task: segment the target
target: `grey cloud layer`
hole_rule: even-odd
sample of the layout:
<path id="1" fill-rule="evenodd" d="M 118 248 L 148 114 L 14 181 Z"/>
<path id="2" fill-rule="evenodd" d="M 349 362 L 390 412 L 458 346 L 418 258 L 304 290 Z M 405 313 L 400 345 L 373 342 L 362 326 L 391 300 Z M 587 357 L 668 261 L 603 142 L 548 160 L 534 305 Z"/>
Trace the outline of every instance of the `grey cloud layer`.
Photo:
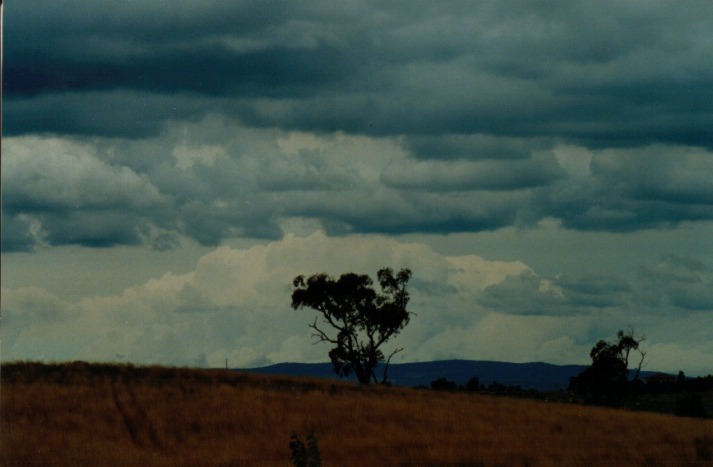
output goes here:
<path id="1" fill-rule="evenodd" d="M 206 4 L 149 2 L 93 2 L 78 9 L 74 1 L 53 2 L 52 7 L 30 0 L 8 7 L 5 60 L 6 131 L 16 134 L 30 130 L 104 134 L 145 134 L 153 129 L 127 126 L 126 120 L 144 120 L 142 99 L 131 99 L 100 124 L 85 121 L 82 110 L 92 113 L 108 91 L 125 90 L 174 99 L 174 105 L 151 111 L 160 118 L 204 113 L 218 102 L 222 109 L 253 124 L 305 130 L 335 130 L 371 134 L 436 134 L 444 132 L 556 137 L 597 145 L 663 142 L 711 146 L 713 65 L 708 58 L 713 52 L 713 6 L 704 0 L 675 5 L 668 2 L 627 3 L 615 2 L 463 2 L 437 6 L 427 2 L 355 2 L 346 7 L 324 6 L 323 2 L 213 2 Z M 93 92 L 82 108 L 62 119 L 47 114 L 47 100 L 59 95 Z"/>
<path id="2" fill-rule="evenodd" d="M 194 2 L 43 2 L 28 0 L 7 6 L 4 56 L 3 251 L 31 250 L 36 244 L 101 246 L 148 243 L 165 250 L 186 237 L 211 246 L 231 237 L 281 238 L 285 221 L 318 222 L 328 233 L 476 232 L 510 226 L 527 227 L 549 218 L 571 229 L 627 232 L 713 219 L 713 60 L 713 3 L 530 2 L 350 2 L 348 6 L 325 6 L 323 2 L 213 1 L 208 6 Z"/>
<path id="3" fill-rule="evenodd" d="M 713 213 L 713 184 L 709 182 L 713 169 L 713 153 L 688 147 L 650 146 L 644 148 L 623 150 L 606 150 L 593 153 L 590 165 L 590 178 L 575 177 L 548 193 L 553 217 L 561 219 L 566 227 L 588 230 L 628 231 L 646 228 L 658 228 L 676 225 L 685 221 L 711 220 Z"/>
<path id="4" fill-rule="evenodd" d="M 559 275 L 550 279 L 544 278 L 529 270 L 508 276 L 501 282 L 489 285 L 477 299 L 480 305 L 499 312 L 521 315 L 582 315 L 617 310 L 647 309 L 652 316 L 674 313 L 682 316 L 689 312 L 709 312 L 713 307 L 713 279 L 710 269 L 694 258 L 664 255 L 655 264 L 642 267 L 639 275 L 633 280 L 611 274 L 603 275 L 587 275 L 577 278 Z"/>
<path id="5" fill-rule="evenodd" d="M 3 251 L 31 250 L 36 244 L 100 246 L 148 243 L 161 250 L 176 246 L 182 237 L 193 239 L 204 245 L 215 245 L 231 237 L 282 238 L 286 221 L 310 222 L 333 234 L 359 233 L 476 232 L 510 226 L 529 227 L 551 218 L 565 227 L 584 230 L 631 231 L 713 219 L 713 154 L 702 149 L 664 146 L 616 150 L 591 151 L 581 148 L 538 150 L 525 157 L 505 158 L 425 160 L 413 157 L 403 140 L 339 134 L 326 135 L 248 128 L 222 117 L 211 117 L 197 123 L 170 124 L 162 137 L 137 140 L 95 138 L 91 142 L 69 138 L 28 136 L 5 138 L 3 145 Z"/>

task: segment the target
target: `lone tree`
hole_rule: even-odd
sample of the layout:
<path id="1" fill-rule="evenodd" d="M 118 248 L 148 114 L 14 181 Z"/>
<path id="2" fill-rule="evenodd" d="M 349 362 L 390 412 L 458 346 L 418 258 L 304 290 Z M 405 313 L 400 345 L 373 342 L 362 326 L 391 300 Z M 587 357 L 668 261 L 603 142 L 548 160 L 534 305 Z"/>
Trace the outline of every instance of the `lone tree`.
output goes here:
<path id="1" fill-rule="evenodd" d="M 646 353 L 639 348 L 645 337 L 636 338 L 632 329 L 627 333 L 620 330 L 617 334 L 617 341 L 612 343 L 601 340 L 595 344 L 590 353 L 593 363 L 577 376 L 570 378 L 570 389 L 582 393 L 590 393 L 594 396 L 599 398 L 603 396 L 615 399 L 622 394 L 629 383 L 638 381 L 639 376 Z M 640 357 L 631 382 L 629 379 L 629 361 L 631 354 L 635 349 Z"/>
<path id="2" fill-rule="evenodd" d="M 337 280 L 324 274 L 316 274 L 306 279 L 303 275 L 296 277 L 293 282 L 292 305 L 293 309 L 311 308 L 319 312 L 323 318 L 322 323 L 336 330 L 336 335 L 329 334 L 318 325 L 318 316 L 310 326 L 319 342 L 327 342 L 334 345 L 329 354 L 335 372 L 341 376 L 346 376 L 354 372 L 360 384 L 366 385 L 373 381 L 378 382 L 375 373 L 376 364 L 384 361 L 385 357 L 380 347 L 404 328 L 411 318 L 406 308 L 409 298 L 406 286 L 411 276 L 410 269 L 401 269 L 395 276 L 391 268 L 384 268 L 378 271 L 377 276 L 381 291 L 377 293 L 372 286 L 372 280 L 368 275 L 344 274 Z M 386 361 L 382 382 L 386 382 L 388 366 L 392 356 L 403 349 L 398 348 L 391 353 Z"/>

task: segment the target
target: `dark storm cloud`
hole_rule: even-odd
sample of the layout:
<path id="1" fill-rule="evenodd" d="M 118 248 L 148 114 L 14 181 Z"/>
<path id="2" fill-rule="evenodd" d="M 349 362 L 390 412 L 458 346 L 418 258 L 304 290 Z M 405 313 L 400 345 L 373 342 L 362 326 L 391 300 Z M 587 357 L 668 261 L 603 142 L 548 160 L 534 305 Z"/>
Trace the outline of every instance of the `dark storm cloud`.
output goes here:
<path id="1" fill-rule="evenodd" d="M 50 7 L 29 1 L 8 8 L 5 87 L 8 121 L 19 115 L 40 115 L 27 108 L 41 103 L 30 96 L 123 89 L 148 94 L 224 97 L 223 109 L 255 124 L 305 130 L 339 130 L 372 134 L 485 133 L 508 135 L 559 137 L 594 144 L 666 141 L 710 146 L 713 65 L 710 61 L 713 7 L 709 2 L 624 4 L 617 2 L 478 2 L 454 3 L 436 8 L 427 2 L 377 4 L 369 2 L 324 7 L 322 3 L 213 2 L 209 4 L 148 2 L 93 2 L 80 8 L 73 2 L 56 2 Z M 45 131 L 65 131 L 69 125 L 51 118 L 44 121 Z M 140 98 L 126 101 L 127 112 L 140 117 Z M 27 123 L 27 127 L 37 132 L 44 125 Z M 10 132 L 23 132 L 22 128 L 10 125 Z"/>
<path id="2" fill-rule="evenodd" d="M 347 44 L 330 44 L 328 30 L 341 27 L 340 21 L 325 8 L 326 15 L 307 5 L 303 7 L 277 2 L 231 2 L 219 1 L 201 5 L 158 2 L 121 3 L 102 1 L 79 5 L 72 1 L 56 2 L 50 7 L 28 0 L 20 8 L 10 9 L 7 33 L 12 45 L 6 53 L 7 62 L 5 88 L 7 96 L 31 96 L 47 93 L 74 92 L 120 89 L 162 94 L 188 93 L 223 96 L 298 96 L 305 92 L 312 94 L 329 83 L 342 79 L 360 65 L 353 54 L 345 50 Z"/>
<path id="3" fill-rule="evenodd" d="M 593 311 L 611 309 L 625 309 L 633 303 L 634 291 L 627 281 L 623 278 L 610 275 L 594 275 L 578 277 L 558 276 L 551 279 L 545 279 L 530 271 L 526 271 L 518 275 L 509 276 L 502 282 L 486 287 L 484 293 L 477 299 L 480 304 L 502 312 L 523 315 L 564 315 L 581 313 L 585 314 Z"/>
<path id="4" fill-rule="evenodd" d="M 357 233 L 389 233 L 398 234 L 412 232 L 442 233 L 492 230 L 521 222 L 519 217 L 524 215 L 522 206 L 526 204 L 528 197 L 527 193 L 511 192 L 493 193 L 485 192 L 476 196 L 471 193 L 404 193 L 384 189 L 373 192 L 291 193 L 285 205 L 285 213 L 296 216 L 320 219 L 328 233 L 336 234 Z"/>
<path id="5" fill-rule="evenodd" d="M 31 234 L 32 228 L 31 221 L 24 216 L 20 215 L 10 215 L 5 208 L 2 212 L 1 232 L 0 237 L 2 240 L 2 252 L 27 252 L 32 250 L 37 242 L 37 239 Z"/>
<path id="6" fill-rule="evenodd" d="M 406 146 L 416 158 L 421 159 L 523 159 L 528 158 L 533 149 L 546 148 L 548 144 L 520 138 L 497 138 L 491 135 L 483 134 L 444 134 L 442 135 L 414 135 L 406 138 Z"/>
<path id="7" fill-rule="evenodd" d="M 603 153 L 594 158 L 591 165 L 592 173 L 596 179 L 621 192 L 629 198 L 654 202 L 661 201 L 686 205 L 713 205 L 713 182 L 709 176 L 713 169 L 713 161 L 708 153 L 692 150 L 675 150 L 665 147 L 650 147 L 645 150 Z"/>
<path id="8" fill-rule="evenodd" d="M 149 242 L 159 249 L 170 248 L 181 234 L 209 246 L 233 236 L 281 237 L 281 222 L 296 218 L 321 223 L 328 232 L 439 233 L 493 230 L 507 226 L 529 227 L 549 217 L 568 229 L 630 231 L 713 219 L 712 133 L 713 119 L 713 4 L 699 0 L 685 3 L 557 2 L 350 2 L 348 6 L 318 2 L 227 1 L 195 2 L 43 2 L 28 0 L 7 7 L 3 82 L 5 135 L 20 137 L 4 145 L 3 251 L 31 249 L 33 243 L 103 246 Z M 307 135 L 315 140 L 301 145 L 287 140 Z"/>
<path id="9" fill-rule="evenodd" d="M 115 210 L 95 212 L 84 210 L 76 212 L 44 212 L 39 215 L 44 229 L 47 234 L 43 237 L 44 241 L 51 245 L 76 244 L 89 247 L 107 247 L 117 245 L 136 245 L 141 243 L 142 239 L 137 227 L 149 221 L 133 214 L 123 214 Z"/>
<path id="10" fill-rule="evenodd" d="M 478 297 L 478 303 L 490 309 L 506 313 L 522 315 L 553 315 L 582 314 L 609 310 L 618 312 L 638 309 L 649 319 L 656 316 L 665 316 L 672 313 L 679 316 L 689 312 L 705 312 L 713 310 L 713 277 L 705 264 L 692 258 L 666 254 L 657 263 L 643 265 L 638 278 L 634 283 L 615 274 L 571 276 L 559 275 L 549 279 L 540 276 L 529 270 L 516 275 L 511 275 L 501 282 L 486 287 L 482 295 Z"/>
<path id="11" fill-rule="evenodd" d="M 612 276 L 586 276 L 577 278 L 560 276 L 548 280 L 539 276 L 530 270 L 520 274 L 508 276 L 504 281 L 487 287 L 478 300 L 480 304 L 492 309 L 508 313 L 523 315 L 563 315 L 581 313 L 627 306 L 631 305 L 632 289 L 624 278 Z"/>
<path id="12" fill-rule="evenodd" d="M 337 67 L 333 66 L 343 56 L 335 55 L 331 49 L 309 50 L 278 48 L 267 50 L 236 53 L 221 45 L 192 46 L 186 51 L 182 45 L 176 49 L 156 50 L 138 56 L 125 63 L 100 63 L 80 61 L 73 62 L 71 57 L 43 56 L 18 58 L 9 64 L 7 72 L 11 77 L 5 89 L 9 96 L 31 97 L 39 94 L 84 91 L 111 90 L 121 88 L 150 93 L 173 94 L 184 92 L 213 96 L 231 95 L 236 96 L 269 96 L 273 97 L 298 96 L 308 91 L 312 95 L 316 89 L 344 76 L 333 76 L 348 72 L 346 62 Z"/>
<path id="13" fill-rule="evenodd" d="M 242 236 L 266 239 L 279 239 L 282 235 L 282 231 L 277 225 L 274 211 L 263 209 L 263 205 L 250 205 L 244 201 L 220 205 L 198 201 L 190 201 L 180 207 L 179 217 L 183 224 L 182 232 L 204 245 L 217 245 L 222 239 L 231 237 Z"/>
<path id="14" fill-rule="evenodd" d="M 713 154 L 699 149 L 664 146 L 651 146 L 639 149 L 611 150 L 594 153 L 590 165 L 591 177 L 585 180 L 569 180 L 548 191 L 551 215 L 562 220 L 566 227 L 587 230 L 630 231 L 645 228 L 669 227 L 687 221 L 712 220 L 713 216 Z"/>
<path id="15" fill-rule="evenodd" d="M 134 138 L 149 137 L 159 133 L 167 119 L 194 119 L 204 114 L 211 104 L 210 99 L 187 98 L 182 96 L 147 94 L 117 90 L 108 92 L 77 92 L 57 94 L 44 94 L 25 99 L 12 99 L 3 122 L 3 130 L 6 135 L 53 132 L 61 134 Z"/>
<path id="16" fill-rule="evenodd" d="M 408 190 L 441 191 L 486 190 L 516 190 L 548 185 L 565 175 L 553 157 L 533 157 L 525 160 L 505 161 L 481 161 L 474 163 L 451 163 L 439 161 L 433 162 L 417 162 L 412 167 L 392 166 L 382 176 L 383 182 L 388 186 Z"/>
<path id="17" fill-rule="evenodd" d="M 587 276 L 574 278 L 566 276 L 557 276 L 553 282 L 561 291 L 564 297 L 569 302 L 570 306 L 583 307 L 590 307 L 596 309 L 618 306 L 626 306 L 632 291 L 631 288 L 625 279 L 611 275 L 603 276 Z"/>

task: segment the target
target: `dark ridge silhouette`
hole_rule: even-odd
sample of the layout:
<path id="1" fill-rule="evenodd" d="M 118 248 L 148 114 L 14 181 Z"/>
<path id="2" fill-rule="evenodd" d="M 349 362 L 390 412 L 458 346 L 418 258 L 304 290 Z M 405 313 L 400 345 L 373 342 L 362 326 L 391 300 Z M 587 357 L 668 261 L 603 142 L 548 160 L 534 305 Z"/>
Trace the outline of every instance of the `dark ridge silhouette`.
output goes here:
<path id="1" fill-rule="evenodd" d="M 494 382 L 509 386 L 520 386 L 523 390 L 533 389 L 539 391 L 557 391 L 566 389 L 571 378 L 584 370 L 587 365 L 555 365 L 541 362 L 527 363 L 513 363 L 489 361 L 455 360 L 395 364 L 391 363 L 389 369 L 389 382 L 394 385 L 405 387 L 430 386 L 431 382 L 443 377 L 463 387 L 475 375 L 484 386 Z M 243 369 L 254 373 L 274 375 L 302 376 L 337 379 L 330 363 L 307 364 L 303 363 L 281 363 L 259 368 Z M 353 377 L 343 379 L 357 381 Z M 642 372 L 642 376 L 646 376 L 647 372 Z"/>

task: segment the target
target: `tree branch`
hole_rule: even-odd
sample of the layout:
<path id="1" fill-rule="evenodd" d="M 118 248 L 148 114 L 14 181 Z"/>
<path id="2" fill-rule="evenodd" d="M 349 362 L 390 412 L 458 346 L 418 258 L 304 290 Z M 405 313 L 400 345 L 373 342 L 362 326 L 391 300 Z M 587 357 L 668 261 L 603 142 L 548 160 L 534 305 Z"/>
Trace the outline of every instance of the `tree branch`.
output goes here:
<path id="1" fill-rule="evenodd" d="M 391 358 L 397 353 L 403 350 L 403 348 L 397 348 L 391 353 L 386 361 L 382 378 L 382 384 L 387 384 L 388 370 Z"/>
<path id="2" fill-rule="evenodd" d="M 338 344 L 337 340 L 331 338 L 323 331 L 317 327 L 317 319 L 315 316 L 315 320 L 313 324 L 307 325 L 316 332 L 311 335 L 320 339 L 316 342 L 314 344 L 321 342 L 329 342 L 333 344 Z"/>
<path id="3" fill-rule="evenodd" d="M 325 322 L 334 328 L 340 331 L 345 331 L 343 330 L 347 329 L 348 323 L 345 322 L 344 326 L 341 326 L 336 323 L 329 312 L 325 310 L 320 310 L 325 320 Z"/>
<path id="4" fill-rule="evenodd" d="M 646 352 L 644 351 L 639 350 L 641 357 L 634 376 L 633 380 L 636 381 L 638 380 L 640 372 L 642 368 Z"/>

